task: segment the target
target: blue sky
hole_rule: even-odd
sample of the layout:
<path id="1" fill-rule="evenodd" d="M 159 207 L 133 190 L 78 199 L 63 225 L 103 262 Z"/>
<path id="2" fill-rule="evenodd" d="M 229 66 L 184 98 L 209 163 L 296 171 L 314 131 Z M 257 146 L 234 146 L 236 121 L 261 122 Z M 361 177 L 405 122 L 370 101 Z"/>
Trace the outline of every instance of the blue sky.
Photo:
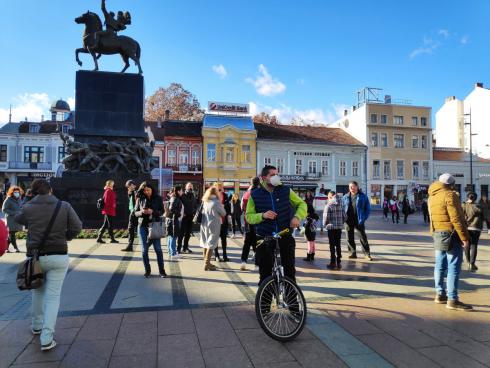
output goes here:
<path id="1" fill-rule="evenodd" d="M 254 109 L 275 113 L 285 120 L 297 115 L 322 122 L 331 122 L 343 107 L 355 103 L 355 91 L 365 86 L 380 87 L 394 98 L 411 99 L 414 104 L 430 106 L 437 111 L 446 96 L 455 95 L 462 98 L 471 91 L 476 81 L 490 85 L 490 2 L 485 0 L 405 1 L 317 1 L 257 0 L 215 1 L 181 0 L 153 1 L 107 0 L 108 10 L 130 10 L 133 22 L 123 34 L 135 38 L 141 45 L 146 94 L 151 94 L 159 87 L 177 81 L 197 96 L 203 106 L 210 100 L 253 103 Z M 0 13 L 3 19 L 0 35 L 0 124 L 6 122 L 9 104 L 13 104 L 15 121 L 27 116 L 37 121 L 48 109 L 51 101 L 60 97 L 73 100 L 76 65 L 73 51 L 81 46 L 82 26 L 74 23 L 74 18 L 90 9 L 101 14 L 99 0 L 70 1 L 62 0 L 0 0 Z M 101 58 L 101 70 L 119 71 L 123 65 L 118 55 Z M 93 68 L 91 57 L 82 54 L 83 68 Z"/>

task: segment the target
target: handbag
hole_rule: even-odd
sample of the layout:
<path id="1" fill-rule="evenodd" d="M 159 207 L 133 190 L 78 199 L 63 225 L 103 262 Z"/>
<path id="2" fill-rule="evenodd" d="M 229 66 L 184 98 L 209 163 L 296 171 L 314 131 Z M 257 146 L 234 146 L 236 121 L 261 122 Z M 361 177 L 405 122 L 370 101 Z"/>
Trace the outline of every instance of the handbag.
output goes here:
<path id="1" fill-rule="evenodd" d="M 148 239 L 151 240 L 160 239 L 165 237 L 166 235 L 166 227 L 161 217 L 156 221 L 151 222 L 149 226 Z"/>
<path id="2" fill-rule="evenodd" d="M 19 264 L 18 269 L 16 283 L 19 290 L 27 290 L 36 289 L 42 286 L 44 282 L 44 277 L 39 260 L 39 247 L 34 249 L 33 250 L 33 256 L 27 258 Z M 58 201 L 53 214 L 49 222 L 40 244 L 41 247 L 47 239 L 61 206 L 61 201 Z"/>

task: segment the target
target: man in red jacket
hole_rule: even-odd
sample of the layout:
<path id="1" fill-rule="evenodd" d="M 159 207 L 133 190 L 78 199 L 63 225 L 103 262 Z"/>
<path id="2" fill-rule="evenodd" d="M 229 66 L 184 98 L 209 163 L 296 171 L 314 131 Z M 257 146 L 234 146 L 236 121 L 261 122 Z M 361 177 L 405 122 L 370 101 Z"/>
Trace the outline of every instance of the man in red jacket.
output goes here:
<path id="1" fill-rule="evenodd" d="M 99 229 L 98 234 L 97 243 L 105 243 L 102 237 L 107 228 L 109 235 L 111 239 L 111 243 L 120 243 L 114 237 L 112 225 L 113 218 L 116 216 L 116 194 L 113 189 L 114 185 L 114 180 L 108 180 L 104 189 L 104 193 L 103 197 L 104 201 L 104 205 L 102 211 L 103 216 L 104 214 L 104 221 L 102 227 Z"/>

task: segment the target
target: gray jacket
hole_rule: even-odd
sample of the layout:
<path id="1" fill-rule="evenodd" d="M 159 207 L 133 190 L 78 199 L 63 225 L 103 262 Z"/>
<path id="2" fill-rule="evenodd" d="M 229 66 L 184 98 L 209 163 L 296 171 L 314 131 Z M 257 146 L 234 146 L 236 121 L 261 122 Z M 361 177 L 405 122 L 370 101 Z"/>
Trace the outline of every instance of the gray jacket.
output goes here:
<path id="1" fill-rule="evenodd" d="M 5 215 L 7 221 L 7 225 L 10 231 L 16 232 L 23 230 L 23 226 L 17 222 L 14 217 L 18 214 L 21 208 L 22 204 L 22 199 L 16 199 L 13 197 L 8 197 L 4 202 L 2 207 L 2 211 Z"/>
<path id="2" fill-rule="evenodd" d="M 482 209 L 479 205 L 471 202 L 465 202 L 462 206 L 466 221 L 468 226 L 468 230 L 472 230 L 481 231 L 483 228 L 484 217 Z"/>
<path id="3" fill-rule="evenodd" d="M 214 249 L 218 246 L 218 242 L 220 237 L 220 231 L 222 222 L 221 217 L 226 215 L 226 212 L 223 206 L 217 198 L 215 198 L 210 200 L 203 203 L 202 217 L 200 231 L 200 246 L 204 248 Z"/>
<path id="4" fill-rule="evenodd" d="M 40 248 L 40 254 L 67 254 L 67 240 L 73 239 L 82 229 L 82 223 L 74 210 L 69 203 L 63 201 L 55 221 L 45 243 L 40 244 L 52 215 L 54 212 L 58 199 L 53 195 L 37 195 L 23 207 L 19 213 L 15 216 L 15 220 L 19 223 L 27 226 L 28 230 L 26 243 L 27 249 L 27 255 L 30 256 L 33 248 Z"/>

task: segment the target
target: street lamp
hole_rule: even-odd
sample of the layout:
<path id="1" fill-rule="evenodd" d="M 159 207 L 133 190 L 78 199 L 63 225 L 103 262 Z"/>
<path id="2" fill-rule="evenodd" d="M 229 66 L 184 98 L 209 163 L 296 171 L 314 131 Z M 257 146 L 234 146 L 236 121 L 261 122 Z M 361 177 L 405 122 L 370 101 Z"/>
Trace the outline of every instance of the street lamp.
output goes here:
<path id="1" fill-rule="evenodd" d="M 470 156 L 470 182 L 471 192 L 474 192 L 473 181 L 473 162 L 472 143 L 472 136 L 478 134 L 473 134 L 472 131 L 471 111 L 471 107 L 470 110 L 468 114 L 463 114 L 464 117 L 469 116 L 469 122 L 464 122 L 464 125 L 469 125 L 469 131 L 470 129 L 469 136 L 469 140 L 470 146 L 469 150 Z"/>

